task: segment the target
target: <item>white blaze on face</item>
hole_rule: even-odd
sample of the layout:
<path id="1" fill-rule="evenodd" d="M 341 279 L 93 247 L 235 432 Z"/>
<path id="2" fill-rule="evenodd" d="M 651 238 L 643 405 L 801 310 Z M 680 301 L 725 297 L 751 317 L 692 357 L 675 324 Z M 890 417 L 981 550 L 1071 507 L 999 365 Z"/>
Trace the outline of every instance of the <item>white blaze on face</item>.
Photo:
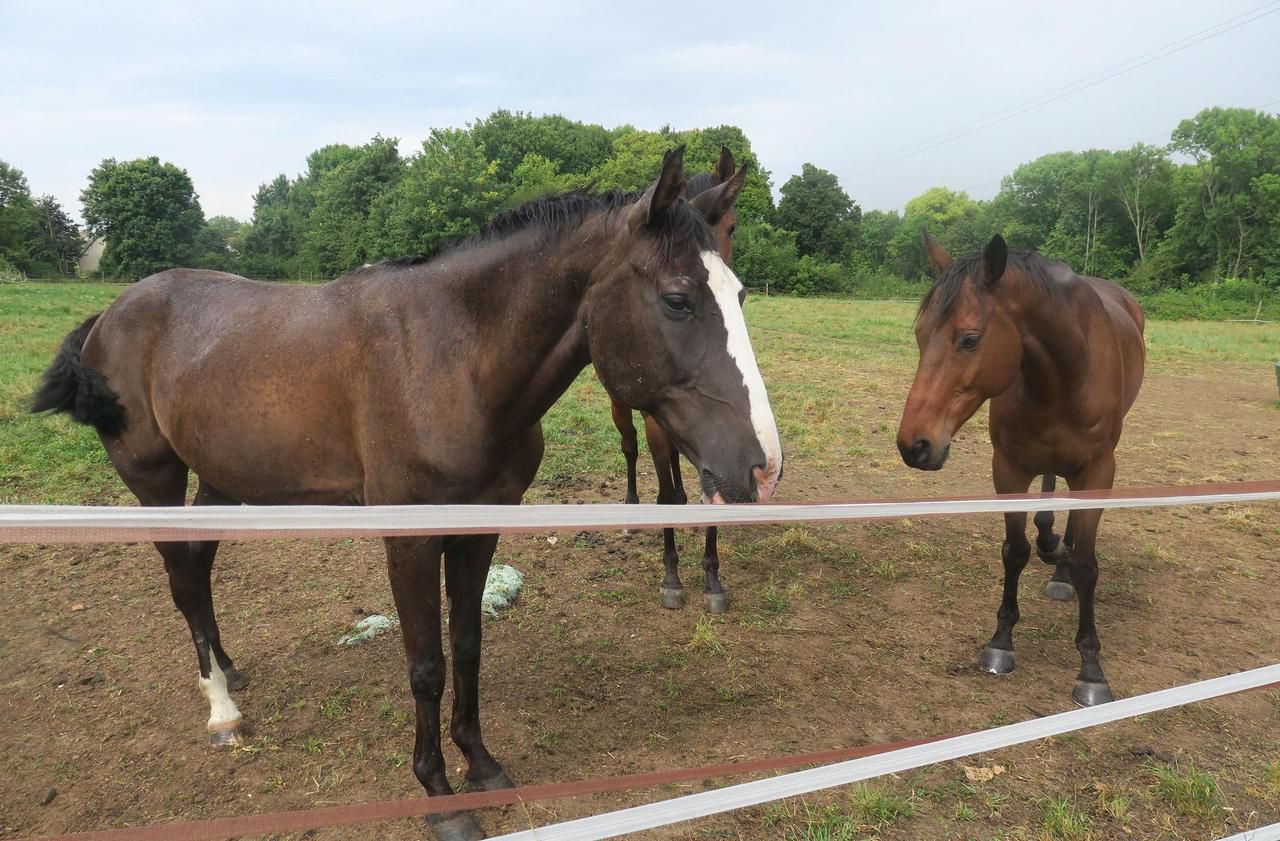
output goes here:
<path id="1" fill-rule="evenodd" d="M 757 475 L 759 501 L 767 501 L 777 483 L 782 467 L 783 457 L 775 421 L 746 327 L 739 298 L 743 285 L 715 251 L 704 251 L 702 261 L 708 272 L 709 284 L 723 317 L 728 337 L 727 350 L 741 372 L 749 396 L 750 418 L 766 460 L 764 476 Z"/>
<path id="2" fill-rule="evenodd" d="M 207 729 L 212 733 L 233 730 L 241 723 L 241 714 L 229 694 L 224 674 L 211 654 L 210 677 L 199 679 L 201 691 L 209 703 L 211 712 Z"/>

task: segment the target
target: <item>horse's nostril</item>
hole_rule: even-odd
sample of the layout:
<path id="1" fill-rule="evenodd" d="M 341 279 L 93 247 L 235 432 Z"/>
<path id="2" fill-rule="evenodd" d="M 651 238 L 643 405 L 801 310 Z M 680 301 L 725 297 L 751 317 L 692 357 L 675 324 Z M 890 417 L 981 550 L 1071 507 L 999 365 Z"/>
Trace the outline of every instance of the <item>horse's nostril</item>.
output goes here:
<path id="1" fill-rule="evenodd" d="M 917 438 L 909 446 L 899 442 L 898 447 L 904 459 L 909 465 L 918 466 L 928 460 L 933 448 L 931 442 L 925 438 Z"/>
<path id="2" fill-rule="evenodd" d="M 701 472 L 702 478 L 707 481 L 713 481 L 715 477 L 713 472 L 707 468 L 703 468 Z"/>

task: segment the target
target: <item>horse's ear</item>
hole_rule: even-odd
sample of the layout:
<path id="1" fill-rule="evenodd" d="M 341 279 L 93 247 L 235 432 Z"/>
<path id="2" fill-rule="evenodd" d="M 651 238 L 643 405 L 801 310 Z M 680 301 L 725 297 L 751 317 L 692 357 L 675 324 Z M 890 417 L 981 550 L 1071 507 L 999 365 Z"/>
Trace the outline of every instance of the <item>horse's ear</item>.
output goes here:
<path id="1" fill-rule="evenodd" d="M 923 242 L 926 255 L 936 277 L 940 278 L 953 263 L 953 259 L 949 252 L 939 243 L 931 237 L 926 229 L 923 233 Z"/>
<path id="2" fill-rule="evenodd" d="M 1007 244 L 1000 234 L 995 234 L 983 251 L 983 270 L 985 282 L 989 285 L 994 285 L 1003 275 L 1007 266 L 1008 249 Z"/>
<path id="3" fill-rule="evenodd" d="M 722 146 L 716 170 L 716 175 L 717 183 L 723 183 L 727 181 L 734 175 L 736 167 L 732 153 L 727 146 Z"/>
<path id="4" fill-rule="evenodd" d="M 709 225 L 716 225 L 734 205 L 744 185 L 749 168 L 749 164 L 745 164 L 734 173 L 725 182 L 704 191 L 696 196 L 690 201 L 690 205 L 703 215 Z"/>
<path id="5" fill-rule="evenodd" d="M 673 204 L 682 197 L 685 187 L 685 181 L 683 173 L 683 159 L 686 145 L 682 144 L 664 154 L 662 169 L 658 179 L 649 187 L 636 204 L 631 216 L 632 226 L 650 226 L 656 223 Z"/>

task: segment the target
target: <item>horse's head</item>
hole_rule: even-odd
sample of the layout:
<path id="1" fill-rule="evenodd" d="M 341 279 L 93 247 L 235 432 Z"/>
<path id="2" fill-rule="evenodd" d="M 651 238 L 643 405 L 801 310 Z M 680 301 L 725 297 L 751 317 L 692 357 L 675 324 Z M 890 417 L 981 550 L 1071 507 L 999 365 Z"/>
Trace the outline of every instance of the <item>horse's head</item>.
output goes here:
<path id="1" fill-rule="evenodd" d="M 715 229 L 724 224 L 745 181 L 746 167 L 688 201 L 684 200 L 683 146 L 665 155 L 660 176 L 640 198 L 614 214 L 605 234 L 608 240 L 600 277 L 594 278 L 585 303 L 590 354 L 600 380 L 618 403 L 651 413 L 699 470 L 704 495 L 716 502 L 767 501 L 782 473 L 782 454 L 774 418 L 749 339 L 742 311 L 744 289 L 717 249 Z"/>
<path id="2" fill-rule="evenodd" d="M 722 146 L 716 169 L 712 172 L 698 173 L 689 178 L 687 186 L 687 194 L 692 205 L 700 210 L 708 220 L 715 238 L 716 249 L 727 265 L 733 266 L 733 248 L 737 222 L 736 205 L 731 203 L 713 223 L 708 213 L 714 212 L 712 208 L 702 208 L 702 202 L 709 200 L 701 197 L 714 187 L 721 185 L 733 178 L 737 170 L 733 156 L 727 147 Z"/>
<path id="3" fill-rule="evenodd" d="M 1009 389 L 1020 368 L 1022 349 L 1018 326 L 992 296 L 1005 273 L 1008 256 L 1006 242 L 996 234 L 983 251 L 954 261 L 944 248 L 925 233 L 924 247 L 937 279 L 922 300 L 914 330 L 920 354 L 917 372 L 906 402 L 897 437 L 898 448 L 906 465 L 925 470 L 939 470 L 946 460 L 953 435 L 987 399 Z"/>

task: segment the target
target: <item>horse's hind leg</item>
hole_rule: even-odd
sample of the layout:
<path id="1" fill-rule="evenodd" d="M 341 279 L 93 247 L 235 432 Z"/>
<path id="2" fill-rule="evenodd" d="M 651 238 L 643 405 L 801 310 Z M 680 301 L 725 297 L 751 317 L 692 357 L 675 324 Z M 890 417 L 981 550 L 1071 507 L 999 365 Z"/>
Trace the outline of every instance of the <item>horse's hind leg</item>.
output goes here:
<path id="1" fill-rule="evenodd" d="M 227 676 L 213 652 L 209 631 L 213 624 L 209 579 L 213 555 L 202 543 L 180 542 L 157 542 L 155 546 L 164 560 L 175 605 L 187 621 L 196 650 L 200 689 L 209 704 L 208 734 L 213 745 L 235 745 L 241 742 L 241 714 L 228 692 Z M 182 506 L 185 501 L 189 470 L 162 440 L 126 430 L 127 441 L 104 438 L 104 446 L 121 477 L 143 506 Z"/>
<path id="2" fill-rule="evenodd" d="M 248 686 L 248 680 L 244 673 L 237 669 L 222 647 L 212 598 L 211 575 L 214 561 L 219 545 L 219 541 L 199 541 L 190 543 L 197 564 L 198 584 L 201 589 L 201 600 L 203 612 L 207 619 L 205 627 L 206 635 L 214 659 L 224 675 L 228 690 L 239 691 Z M 194 505 L 240 505 L 238 501 L 224 495 L 201 480 L 194 501 Z"/>
<path id="3" fill-rule="evenodd" d="M 1037 553 L 1042 561 L 1056 567 L 1053 576 L 1046 586 L 1044 593 L 1047 598 L 1063 601 L 1070 601 L 1074 595 L 1074 589 L 1071 584 L 1068 566 L 1068 548 L 1063 539 L 1053 532 L 1054 516 L 1053 511 L 1042 511 L 1035 515 L 1034 520 L 1038 533 L 1036 543 Z M 1042 493 L 1052 493 L 1056 486 L 1056 478 L 1054 474 L 1044 474 L 1042 482 Z"/>

